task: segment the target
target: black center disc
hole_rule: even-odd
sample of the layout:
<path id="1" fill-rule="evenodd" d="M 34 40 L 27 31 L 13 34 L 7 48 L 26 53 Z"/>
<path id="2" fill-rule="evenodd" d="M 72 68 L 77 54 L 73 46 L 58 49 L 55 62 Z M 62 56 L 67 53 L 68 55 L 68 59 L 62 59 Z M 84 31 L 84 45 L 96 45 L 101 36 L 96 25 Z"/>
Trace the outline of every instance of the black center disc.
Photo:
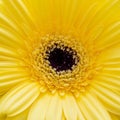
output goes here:
<path id="1" fill-rule="evenodd" d="M 56 48 L 58 47 L 55 48 L 51 50 L 50 50 L 49 54 L 47 51 L 48 56 L 47 54 L 48 58 L 47 59 L 52 67 L 53 68 L 58 72 L 63 71 L 72 70 L 72 68 L 75 64 L 76 66 L 76 59 L 78 62 L 77 56 L 75 51 L 68 47 L 64 47 L 64 49 L 60 48 Z"/>

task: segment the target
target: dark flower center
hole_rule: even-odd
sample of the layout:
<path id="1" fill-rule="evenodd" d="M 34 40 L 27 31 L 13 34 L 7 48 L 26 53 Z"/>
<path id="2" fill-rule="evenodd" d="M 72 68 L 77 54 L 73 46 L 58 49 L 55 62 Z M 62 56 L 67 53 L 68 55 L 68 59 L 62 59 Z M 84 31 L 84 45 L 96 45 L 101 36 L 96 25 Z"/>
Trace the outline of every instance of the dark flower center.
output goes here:
<path id="1" fill-rule="evenodd" d="M 59 47 L 57 47 L 58 45 L 56 47 L 52 48 L 49 49 L 49 53 L 47 52 L 46 52 L 48 57 L 47 58 L 48 62 L 49 61 L 50 66 L 56 70 L 56 72 L 66 71 L 68 70 L 72 70 L 73 66 L 75 66 L 77 64 L 78 60 L 77 54 L 76 51 L 75 51 L 71 48 L 65 46 Z"/>

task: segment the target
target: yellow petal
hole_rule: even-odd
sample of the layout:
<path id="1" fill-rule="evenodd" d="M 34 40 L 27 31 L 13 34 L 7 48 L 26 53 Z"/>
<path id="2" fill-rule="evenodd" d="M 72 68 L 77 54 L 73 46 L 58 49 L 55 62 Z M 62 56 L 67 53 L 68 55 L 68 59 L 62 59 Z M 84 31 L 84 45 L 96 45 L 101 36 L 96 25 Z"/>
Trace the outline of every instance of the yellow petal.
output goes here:
<path id="1" fill-rule="evenodd" d="M 9 91 L 9 92 L 5 94 L 1 100 L 0 105 L 0 116 L 5 115 L 9 116 L 13 116 L 18 114 L 23 111 L 31 105 L 38 96 L 39 94 L 39 85 L 37 83 L 29 82 L 25 82 L 22 84 L 20 84 L 14 88 Z"/>
<path id="2" fill-rule="evenodd" d="M 27 120 L 28 113 L 30 108 L 27 109 L 19 114 L 15 116 L 11 117 L 7 117 L 6 120 Z"/>
<path id="3" fill-rule="evenodd" d="M 112 120 L 120 120 L 120 116 L 118 116 L 114 114 L 110 113 Z"/>
<path id="4" fill-rule="evenodd" d="M 14 31 L 5 27 L 1 26 L 0 27 L 0 38 L 1 40 L 0 41 L 2 46 L 2 43 L 6 45 L 10 46 L 17 49 L 18 48 L 22 47 L 23 49 L 24 47 L 24 43 L 20 35 L 15 33 Z M 11 43 L 12 41 L 12 45 Z M 19 43 L 19 47 L 18 45 Z"/>
<path id="5" fill-rule="evenodd" d="M 46 115 L 46 120 L 55 120 L 53 119 L 58 120 L 62 120 L 62 105 L 60 96 L 57 95 L 59 94 L 54 94 L 56 95 L 51 96 L 51 98 L 50 102 L 48 106 L 48 109 Z"/>
<path id="6" fill-rule="evenodd" d="M 85 119 L 79 108 L 75 99 L 72 95 L 66 95 L 65 98 L 62 99 L 62 104 L 63 110 L 66 120 L 75 120 L 80 119 L 81 120 L 85 120 Z"/>
<path id="7" fill-rule="evenodd" d="M 96 97 L 89 92 L 90 93 L 87 93 L 82 96 L 81 97 L 79 101 L 78 102 L 80 108 L 82 112 L 87 120 L 111 120 L 110 116 L 103 105 L 101 103 Z"/>
<path id="8" fill-rule="evenodd" d="M 35 103 L 33 105 L 30 110 L 28 115 L 28 119 L 26 120 L 45 120 L 45 118 L 48 108 L 51 98 L 51 96 L 47 94 L 44 95 L 39 97 Z"/>
<path id="9" fill-rule="evenodd" d="M 104 64 L 104 62 L 112 59 L 120 58 L 120 55 L 118 51 L 120 51 L 120 42 L 115 45 L 111 46 L 110 48 L 106 48 L 106 50 L 103 50 L 103 52 L 100 54 L 98 61 L 100 63 Z M 118 41 L 118 40 L 115 40 L 115 41 Z M 114 39 L 113 39 L 114 40 Z M 109 43 L 108 44 L 109 44 Z"/>
<path id="10" fill-rule="evenodd" d="M 97 44 L 102 44 L 98 46 L 103 50 L 106 50 L 111 47 L 115 45 L 120 44 L 120 39 L 119 41 L 120 35 L 120 19 L 119 19 L 117 20 L 116 20 L 107 26 L 106 29 L 105 29 L 103 34 L 101 34 L 100 38 L 98 39 L 100 39 Z"/>
<path id="11" fill-rule="evenodd" d="M 94 78 L 94 80 L 92 84 L 94 84 L 102 86 L 112 90 L 120 91 L 120 77 L 116 75 L 116 76 L 111 74 L 101 73 L 100 75 Z"/>
<path id="12" fill-rule="evenodd" d="M 23 70 L 22 72 L 19 68 L 19 72 L 18 70 L 12 71 L 4 71 L 0 72 L 0 94 L 2 94 L 6 92 L 7 90 L 8 92 L 8 88 L 9 89 L 18 83 L 26 80 L 27 78 L 28 80 L 28 76 Z"/>
<path id="13" fill-rule="evenodd" d="M 0 56 L 5 56 L 13 58 L 18 58 L 17 53 L 10 49 L 12 48 L 8 47 L 3 46 L 5 47 L 0 47 Z"/>
<path id="14" fill-rule="evenodd" d="M 97 95 L 98 97 L 102 102 L 107 109 L 111 112 L 117 115 L 120 115 L 120 98 L 119 93 L 118 95 L 116 91 L 115 93 L 114 90 L 107 88 L 106 88 L 102 86 L 100 86 L 96 84 L 97 85 L 93 85 L 91 86 L 95 89 L 93 89 L 93 93 Z"/>
<path id="15" fill-rule="evenodd" d="M 23 3 L 23 1 L 16 1 L 4 0 L 2 5 L 0 7 L 1 13 L 6 16 L 2 16 L 1 18 L 1 22 L 3 23 L 6 23 L 11 26 L 11 28 L 15 29 L 16 30 L 20 33 L 24 33 L 21 29 L 22 26 L 21 25 L 25 24 L 30 25 L 31 23 L 31 18 L 29 13 L 27 9 L 26 8 L 26 7 Z M 13 15 L 14 13 L 14 17 Z"/>

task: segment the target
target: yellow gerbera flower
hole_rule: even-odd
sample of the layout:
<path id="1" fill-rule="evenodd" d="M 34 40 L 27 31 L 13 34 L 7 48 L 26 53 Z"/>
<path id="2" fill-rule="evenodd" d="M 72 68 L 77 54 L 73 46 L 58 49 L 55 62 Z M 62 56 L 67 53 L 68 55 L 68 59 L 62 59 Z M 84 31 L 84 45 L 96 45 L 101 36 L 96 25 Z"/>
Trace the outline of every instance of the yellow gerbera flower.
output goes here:
<path id="1" fill-rule="evenodd" d="M 1 0 L 0 3 L 0 120 L 119 120 L 120 118 L 120 41 L 120 0 Z"/>

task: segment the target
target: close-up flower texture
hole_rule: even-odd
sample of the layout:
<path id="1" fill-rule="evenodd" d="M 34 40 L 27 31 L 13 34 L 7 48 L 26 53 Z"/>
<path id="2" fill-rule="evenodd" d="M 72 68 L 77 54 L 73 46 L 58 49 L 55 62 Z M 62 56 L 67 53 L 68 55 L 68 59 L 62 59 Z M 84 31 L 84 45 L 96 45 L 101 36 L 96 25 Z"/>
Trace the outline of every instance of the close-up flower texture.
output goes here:
<path id="1" fill-rule="evenodd" d="M 0 120 L 120 120 L 120 0 L 0 0 Z"/>

